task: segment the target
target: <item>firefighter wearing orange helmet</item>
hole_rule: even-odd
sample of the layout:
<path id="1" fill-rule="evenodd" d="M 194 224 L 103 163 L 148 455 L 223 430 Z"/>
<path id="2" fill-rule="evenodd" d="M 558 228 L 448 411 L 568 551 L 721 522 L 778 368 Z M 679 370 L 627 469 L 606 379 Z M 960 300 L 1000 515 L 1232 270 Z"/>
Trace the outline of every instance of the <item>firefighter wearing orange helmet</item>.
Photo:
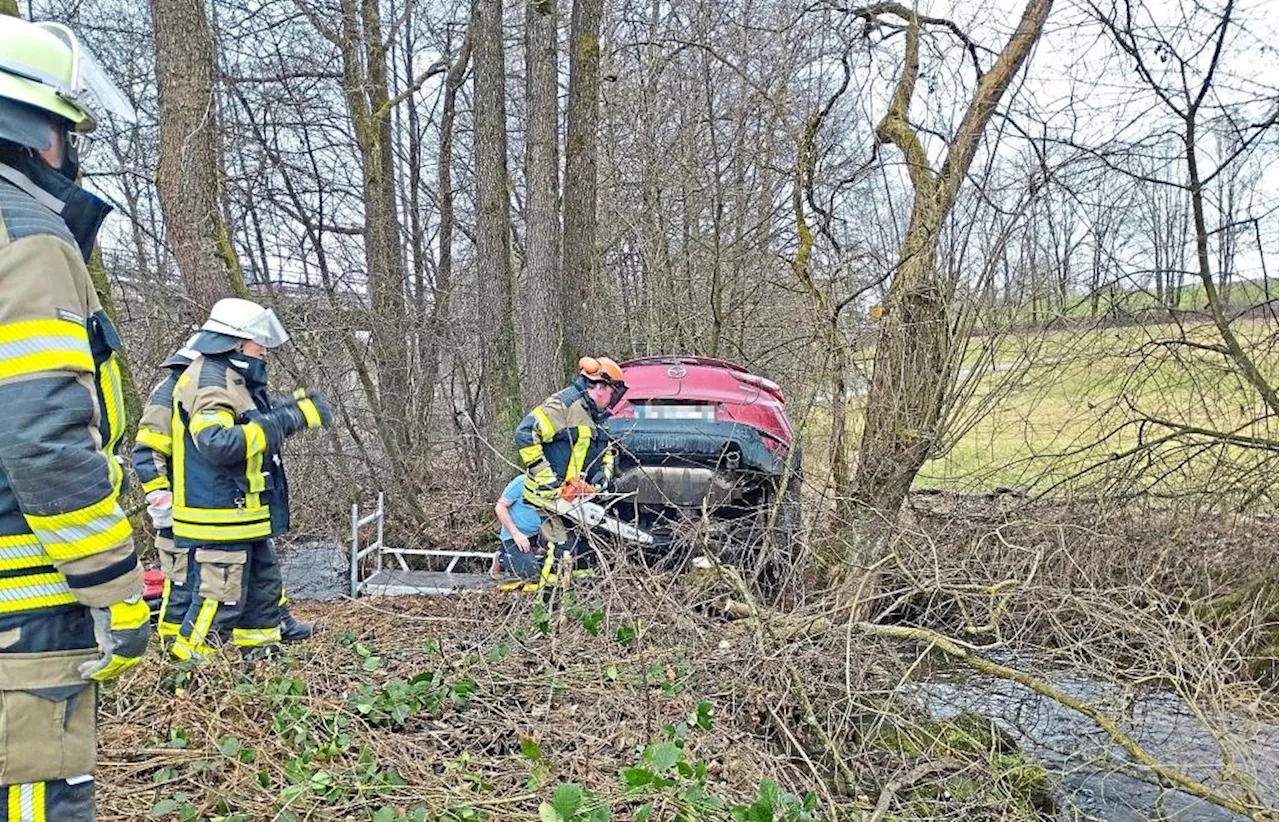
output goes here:
<path id="1" fill-rule="evenodd" d="M 515 443 L 525 467 L 524 499 L 532 504 L 547 507 L 561 494 L 564 487 L 579 488 L 583 482 L 595 484 L 607 483 L 612 478 L 613 454 L 606 439 L 598 435 L 597 428 L 626 390 L 622 368 L 611 358 L 585 356 L 578 361 L 579 374 L 570 385 L 543 401 L 526 415 L 515 431 Z"/>

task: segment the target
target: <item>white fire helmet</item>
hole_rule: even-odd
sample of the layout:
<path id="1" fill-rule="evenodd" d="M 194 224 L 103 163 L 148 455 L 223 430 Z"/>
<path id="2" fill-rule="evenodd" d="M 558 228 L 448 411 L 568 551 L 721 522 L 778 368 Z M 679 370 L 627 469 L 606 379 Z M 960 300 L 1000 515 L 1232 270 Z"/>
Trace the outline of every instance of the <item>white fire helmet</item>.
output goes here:
<path id="1" fill-rule="evenodd" d="M 273 311 L 249 300 L 237 298 L 223 298 L 214 305 L 206 322 L 201 326 L 202 330 L 256 342 L 272 350 L 288 341 L 289 336 Z"/>

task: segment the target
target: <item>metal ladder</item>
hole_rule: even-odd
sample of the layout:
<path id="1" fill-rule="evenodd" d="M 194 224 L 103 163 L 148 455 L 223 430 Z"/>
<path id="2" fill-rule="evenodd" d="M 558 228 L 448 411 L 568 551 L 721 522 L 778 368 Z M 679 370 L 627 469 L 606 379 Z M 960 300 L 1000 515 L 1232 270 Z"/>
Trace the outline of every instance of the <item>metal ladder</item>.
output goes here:
<path id="1" fill-rule="evenodd" d="M 353 598 L 363 595 L 393 596 L 402 595 L 446 595 L 461 590 L 488 590 L 496 585 L 488 574 L 457 573 L 455 569 L 460 558 L 473 558 L 491 561 L 496 552 L 474 551 L 434 548 L 395 548 L 387 546 L 384 541 L 385 509 L 384 493 L 379 492 L 376 510 L 361 518 L 358 502 L 352 505 L 349 580 L 349 594 Z M 425 571 L 411 569 L 405 559 L 408 555 L 449 559 L 443 571 Z M 362 546 L 362 530 L 374 528 L 374 539 Z M 383 556 L 394 558 L 394 567 L 384 567 Z"/>

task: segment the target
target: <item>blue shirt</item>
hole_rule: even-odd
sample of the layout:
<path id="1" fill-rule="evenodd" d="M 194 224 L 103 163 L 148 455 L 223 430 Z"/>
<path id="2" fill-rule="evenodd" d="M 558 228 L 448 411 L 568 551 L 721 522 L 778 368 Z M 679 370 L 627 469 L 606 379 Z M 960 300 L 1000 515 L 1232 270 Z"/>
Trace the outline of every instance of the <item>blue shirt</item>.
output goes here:
<path id="1" fill-rule="evenodd" d="M 523 499 L 523 490 L 525 478 L 523 474 L 514 477 L 501 494 L 501 499 L 510 503 L 509 510 L 511 518 L 519 531 L 526 536 L 533 536 L 539 532 L 542 522 L 539 512 Z M 500 529 L 500 538 L 507 541 L 513 537 L 505 526 Z"/>

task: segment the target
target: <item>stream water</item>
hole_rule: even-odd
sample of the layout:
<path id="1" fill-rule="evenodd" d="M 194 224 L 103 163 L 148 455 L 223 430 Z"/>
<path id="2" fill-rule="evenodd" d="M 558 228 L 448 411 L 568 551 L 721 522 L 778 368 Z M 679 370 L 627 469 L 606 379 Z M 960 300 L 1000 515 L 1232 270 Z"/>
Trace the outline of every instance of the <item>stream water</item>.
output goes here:
<path id="1" fill-rule="evenodd" d="M 1244 818 L 1196 797 L 1159 785 L 1132 765 L 1132 759 L 1086 717 L 1023 686 L 966 669 L 938 670 L 905 687 L 935 718 L 947 719 L 964 710 L 992 718 L 1013 736 L 1023 751 L 1039 759 L 1057 780 L 1067 817 L 1127 822 L 1163 819 L 1185 822 L 1225 822 Z M 1121 718 L 1122 729 L 1157 759 L 1215 788 L 1223 786 L 1223 750 L 1236 770 L 1252 779 L 1260 799 L 1273 809 L 1277 804 L 1278 727 L 1231 714 L 1221 722 L 1229 743 L 1219 747 L 1213 735 L 1175 692 L 1155 691 L 1139 695 L 1122 693 L 1117 686 L 1071 672 L 1039 672 L 1034 673 L 1075 698 L 1086 701 L 1113 717 Z M 1003 663 L 1028 670 L 1021 660 L 998 660 Z"/>

